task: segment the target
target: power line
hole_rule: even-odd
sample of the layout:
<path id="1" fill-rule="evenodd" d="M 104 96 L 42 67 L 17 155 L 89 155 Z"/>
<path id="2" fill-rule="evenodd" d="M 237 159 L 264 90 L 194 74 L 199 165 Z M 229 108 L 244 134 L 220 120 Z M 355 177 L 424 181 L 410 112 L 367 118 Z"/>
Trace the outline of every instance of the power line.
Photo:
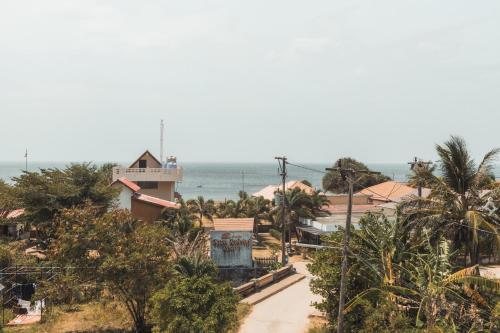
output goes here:
<path id="1" fill-rule="evenodd" d="M 470 226 L 466 224 L 461 224 L 457 222 L 451 222 L 451 224 L 455 224 L 464 227 L 486 233 L 498 236 L 500 234 L 493 232 L 482 229 Z"/>

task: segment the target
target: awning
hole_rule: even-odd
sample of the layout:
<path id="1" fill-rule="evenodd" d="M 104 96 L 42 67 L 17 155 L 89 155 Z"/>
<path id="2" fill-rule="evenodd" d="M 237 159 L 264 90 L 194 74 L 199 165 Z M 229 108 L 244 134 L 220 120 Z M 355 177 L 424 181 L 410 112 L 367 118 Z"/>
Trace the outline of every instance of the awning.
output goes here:
<path id="1" fill-rule="evenodd" d="M 314 227 L 308 226 L 299 226 L 295 228 L 297 229 L 304 232 L 315 235 L 319 235 L 331 233 L 329 232 L 323 231 Z"/>

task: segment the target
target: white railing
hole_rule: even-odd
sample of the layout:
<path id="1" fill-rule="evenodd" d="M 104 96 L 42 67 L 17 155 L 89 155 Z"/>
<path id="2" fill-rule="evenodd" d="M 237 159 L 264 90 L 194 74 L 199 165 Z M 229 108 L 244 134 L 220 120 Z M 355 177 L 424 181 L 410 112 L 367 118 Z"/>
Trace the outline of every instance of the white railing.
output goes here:
<path id="1" fill-rule="evenodd" d="M 183 175 L 183 170 L 180 166 L 174 169 L 160 168 L 131 168 L 113 167 L 113 180 L 124 177 L 132 181 L 182 181 Z"/>

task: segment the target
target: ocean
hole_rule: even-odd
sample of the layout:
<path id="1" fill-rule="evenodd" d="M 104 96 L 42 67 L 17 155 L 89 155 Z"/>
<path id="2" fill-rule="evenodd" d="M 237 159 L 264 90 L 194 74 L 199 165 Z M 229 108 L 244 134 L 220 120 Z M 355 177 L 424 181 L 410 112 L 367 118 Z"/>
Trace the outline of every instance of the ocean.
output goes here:
<path id="1" fill-rule="evenodd" d="M 278 173 L 278 165 L 270 163 L 183 163 L 184 173 L 184 180 L 177 185 L 177 191 L 187 199 L 202 196 L 216 200 L 231 199 L 237 198 L 240 190 L 253 193 L 270 184 L 279 184 L 281 179 Z M 306 169 L 288 165 L 288 180 L 307 180 L 317 188 L 321 188 L 321 182 L 325 168 L 332 166 L 328 164 L 299 164 L 307 168 Z M 398 181 L 406 182 L 409 171 L 407 163 L 393 163 L 391 164 L 366 164 L 373 170 L 378 171 Z M 26 166 L 23 162 L 0 162 L 0 179 L 10 182 L 12 177 L 20 175 Z M 30 162 L 28 169 L 34 171 L 43 168 L 64 168 L 70 162 Z M 500 164 L 495 169 L 495 176 L 500 179 Z M 119 163 L 125 165 L 128 163 Z"/>

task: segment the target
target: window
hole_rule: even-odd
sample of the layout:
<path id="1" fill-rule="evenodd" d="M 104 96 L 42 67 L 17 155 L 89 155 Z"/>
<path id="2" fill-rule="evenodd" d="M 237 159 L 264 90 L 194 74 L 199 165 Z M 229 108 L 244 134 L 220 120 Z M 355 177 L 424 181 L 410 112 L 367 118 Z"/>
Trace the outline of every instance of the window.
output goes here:
<path id="1" fill-rule="evenodd" d="M 158 189 L 158 182 L 148 181 L 140 181 L 136 184 L 143 189 Z"/>
<path id="2" fill-rule="evenodd" d="M 143 159 L 142 159 L 140 160 L 139 161 L 139 168 L 146 168 L 147 166 L 147 160 Z"/>

